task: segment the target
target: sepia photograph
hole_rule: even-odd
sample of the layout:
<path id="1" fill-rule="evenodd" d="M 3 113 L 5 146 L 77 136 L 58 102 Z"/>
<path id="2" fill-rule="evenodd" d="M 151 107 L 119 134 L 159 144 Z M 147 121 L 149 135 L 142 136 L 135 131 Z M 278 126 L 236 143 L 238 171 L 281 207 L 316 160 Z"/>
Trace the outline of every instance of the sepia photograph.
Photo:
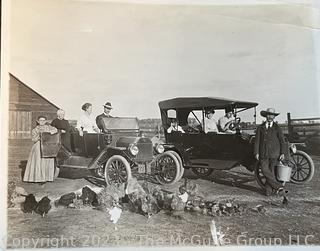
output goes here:
<path id="1" fill-rule="evenodd" d="M 320 3 L 310 0 L 42 0 L 13 0 L 1 2 L 1 165 L 5 171 L 1 178 L 4 202 L 3 231 L 0 236 L 2 249 L 67 248 L 197 248 L 227 247 L 314 248 L 320 244 Z"/>

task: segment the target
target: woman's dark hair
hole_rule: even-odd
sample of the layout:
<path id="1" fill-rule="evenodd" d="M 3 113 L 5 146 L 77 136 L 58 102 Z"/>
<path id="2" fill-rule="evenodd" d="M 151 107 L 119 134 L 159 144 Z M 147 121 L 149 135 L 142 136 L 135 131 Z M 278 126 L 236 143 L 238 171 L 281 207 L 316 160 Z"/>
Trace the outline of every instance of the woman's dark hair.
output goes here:
<path id="1" fill-rule="evenodd" d="M 205 112 L 206 115 L 211 113 L 214 114 L 215 112 L 215 110 L 213 109 L 206 109 Z"/>
<path id="2" fill-rule="evenodd" d="M 82 105 L 82 110 L 86 111 L 91 105 L 92 107 L 92 104 L 90 103 L 86 103 Z"/>

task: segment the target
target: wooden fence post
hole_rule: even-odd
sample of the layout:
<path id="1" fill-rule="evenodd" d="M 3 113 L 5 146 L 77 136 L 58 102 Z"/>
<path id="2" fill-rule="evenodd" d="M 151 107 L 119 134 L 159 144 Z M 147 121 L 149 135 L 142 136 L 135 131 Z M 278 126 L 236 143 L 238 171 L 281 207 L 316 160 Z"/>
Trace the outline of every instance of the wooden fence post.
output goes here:
<path id="1" fill-rule="evenodd" d="M 292 141 L 293 133 L 292 123 L 291 118 L 291 114 L 289 113 L 287 113 L 287 121 L 288 125 L 287 123 L 288 129 L 288 140 L 291 141 Z"/>

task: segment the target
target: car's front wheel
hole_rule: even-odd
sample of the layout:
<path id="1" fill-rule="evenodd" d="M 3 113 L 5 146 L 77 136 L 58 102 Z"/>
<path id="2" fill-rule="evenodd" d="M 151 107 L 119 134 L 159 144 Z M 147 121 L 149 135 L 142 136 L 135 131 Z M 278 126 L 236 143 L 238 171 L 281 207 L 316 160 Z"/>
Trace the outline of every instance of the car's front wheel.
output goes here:
<path id="1" fill-rule="evenodd" d="M 166 152 L 171 153 L 177 158 L 178 162 L 179 160 L 180 168 L 180 172 L 179 176 L 178 181 L 183 177 L 185 169 L 184 168 L 182 160 L 180 156 L 177 152 L 170 150 Z"/>
<path id="2" fill-rule="evenodd" d="M 118 155 L 115 155 L 108 159 L 108 160 L 105 165 L 105 180 L 108 186 L 109 185 L 113 185 L 118 186 L 122 184 L 122 183 L 126 183 L 128 180 L 132 178 L 130 165 L 128 161 L 122 156 Z"/>
<path id="3" fill-rule="evenodd" d="M 180 165 L 179 161 L 175 156 L 175 155 L 169 152 L 165 152 L 157 156 L 156 163 L 155 173 L 156 173 L 155 177 L 158 182 L 163 185 L 171 185 L 175 183 L 179 180 L 180 176 Z"/>

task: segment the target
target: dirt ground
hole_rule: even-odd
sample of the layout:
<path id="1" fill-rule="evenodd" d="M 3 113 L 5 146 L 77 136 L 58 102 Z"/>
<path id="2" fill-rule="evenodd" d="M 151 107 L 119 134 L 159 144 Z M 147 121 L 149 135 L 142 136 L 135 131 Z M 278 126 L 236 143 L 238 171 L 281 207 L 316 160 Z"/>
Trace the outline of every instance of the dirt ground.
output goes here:
<path id="1" fill-rule="evenodd" d="M 316 168 L 314 178 L 309 183 L 302 185 L 286 184 L 289 191 L 288 200 L 288 205 L 282 205 L 282 197 L 265 197 L 261 192 L 252 174 L 240 167 L 227 171 L 216 171 L 205 180 L 198 179 L 189 171 L 185 172 L 185 177 L 195 180 L 208 200 L 221 201 L 232 198 L 237 203 L 245 204 L 248 209 L 241 215 L 209 217 L 198 213 L 183 212 L 178 215 L 180 217 L 170 215 L 163 211 L 150 218 L 125 210 L 115 228 L 106 213 L 90 208 L 83 209 L 53 208 L 45 218 L 35 214 L 24 214 L 18 206 L 8 209 L 8 231 L 7 248 L 80 247 L 133 246 L 201 246 L 214 245 L 209 225 L 214 221 L 224 245 L 320 245 L 320 192 L 320 157 L 312 156 Z M 40 186 L 36 184 L 25 184 L 19 181 L 17 185 L 24 187 L 28 193 L 34 193 L 38 199 L 45 195 L 53 200 L 66 193 L 80 189 L 86 185 L 94 186 L 91 182 L 83 178 L 75 179 L 60 177 L 54 182 Z M 258 212 L 252 209 L 261 204 L 266 212 Z M 173 191 L 179 187 L 183 181 L 172 187 L 166 187 L 166 189 Z"/>

